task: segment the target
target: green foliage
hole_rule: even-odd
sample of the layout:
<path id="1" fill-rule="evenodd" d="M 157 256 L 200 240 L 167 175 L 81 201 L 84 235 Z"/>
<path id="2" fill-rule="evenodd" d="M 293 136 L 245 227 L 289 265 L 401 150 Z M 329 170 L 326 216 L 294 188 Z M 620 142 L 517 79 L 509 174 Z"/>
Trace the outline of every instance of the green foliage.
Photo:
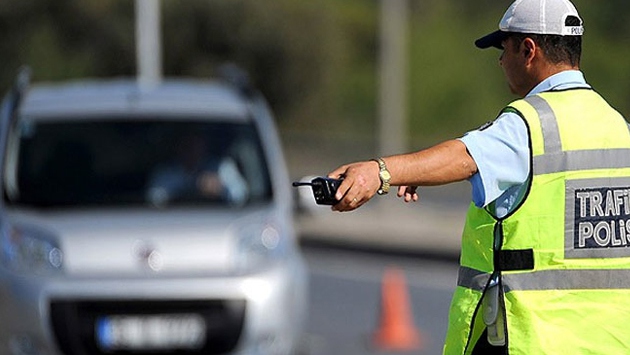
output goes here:
<path id="1" fill-rule="evenodd" d="M 589 83 L 608 100 L 610 104 L 622 112 L 626 117 L 630 119 L 630 103 L 628 99 L 630 92 L 630 63 L 627 59 L 630 55 L 630 24 L 626 19 L 630 10 L 630 2 L 619 0 L 610 0 L 603 2 L 595 2 L 583 0 L 575 0 L 577 8 L 585 7 L 587 11 L 580 11 L 585 23 L 585 30 L 582 61 L 581 66 Z"/>
<path id="2" fill-rule="evenodd" d="M 316 1 L 274 0 L 197 0 L 173 1 L 161 0 L 164 75 L 175 76 L 209 77 L 218 65 L 227 61 L 234 62 L 249 70 L 255 83 L 269 99 L 278 116 L 282 130 L 288 133 L 368 140 L 376 137 L 379 33 L 379 2 L 374 0 L 326 0 Z M 409 105 L 408 130 L 412 147 L 424 147 L 443 139 L 455 137 L 494 118 L 502 106 L 514 98 L 507 89 L 498 61 L 499 51 L 492 49 L 481 51 L 472 46 L 475 39 L 495 29 L 510 0 L 417 0 L 409 2 Z M 63 80 L 81 77 L 131 76 L 135 74 L 134 1 L 100 0 L 23 0 L 0 2 L 0 86 L 7 90 L 19 66 L 26 63 L 34 69 L 35 80 Z M 574 0 L 586 23 L 582 66 L 589 82 L 623 113 L 630 114 L 629 92 L 630 54 L 630 23 L 626 21 L 630 3 L 623 0 L 594 1 Z"/>
<path id="3" fill-rule="evenodd" d="M 413 24 L 410 43 L 411 47 L 410 112 L 409 123 L 413 146 L 423 147 L 441 140 L 456 137 L 494 118 L 503 104 L 511 98 L 507 95 L 498 62 L 499 50 L 480 51 L 472 44 L 476 38 L 493 30 L 495 26 L 487 26 L 480 18 L 484 13 L 471 19 L 464 10 L 452 2 L 436 1 L 416 8 L 413 14 Z"/>
<path id="4" fill-rule="evenodd" d="M 414 2 L 412 17 L 410 103 L 409 129 L 414 147 L 423 147 L 445 139 L 455 137 L 494 118 L 501 108 L 515 97 L 510 94 L 498 62 L 500 51 L 495 49 L 479 50 L 473 46 L 474 40 L 498 28 L 498 22 L 511 1 L 473 1 L 463 2 L 436 0 Z M 626 115 L 630 115 L 630 104 L 627 99 L 630 88 L 630 61 L 625 60 L 630 53 L 630 48 L 627 44 L 630 36 L 630 24 L 625 19 L 630 8 L 630 3 L 621 0 L 601 2 L 575 0 L 574 2 L 585 22 L 586 31 L 583 42 L 582 68 L 590 84 L 607 98 L 610 103 Z"/>

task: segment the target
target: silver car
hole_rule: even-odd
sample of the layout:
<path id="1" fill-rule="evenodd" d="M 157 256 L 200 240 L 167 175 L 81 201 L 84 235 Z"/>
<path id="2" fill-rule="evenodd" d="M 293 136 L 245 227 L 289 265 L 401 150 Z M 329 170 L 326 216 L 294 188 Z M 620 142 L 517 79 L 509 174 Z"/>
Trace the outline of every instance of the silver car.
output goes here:
<path id="1" fill-rule="evenodd" d="M 153 87 L 140 87 L 135 80 L 89 81 L 31 86 L 22 77 L 4 99 L 1 112 L 0 145 L 2 199 L 0 211 L 0 354 L 49 354 L 292 354 L 298 349 L 307 313 L 307 271 L 295 239 L 289 179 L 272 117 L 262 97 L 245 85 L 235 85 L 224 81 L 166 80 Z"/>

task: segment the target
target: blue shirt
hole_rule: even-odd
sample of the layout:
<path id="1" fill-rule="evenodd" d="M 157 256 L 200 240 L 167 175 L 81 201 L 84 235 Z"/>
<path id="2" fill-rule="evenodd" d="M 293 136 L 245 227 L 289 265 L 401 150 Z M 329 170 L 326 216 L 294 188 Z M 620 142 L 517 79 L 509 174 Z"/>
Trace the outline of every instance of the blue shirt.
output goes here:
<path id="1" fill-rule="evenodd" d="M 502 217 L 511 212 L 514 206 L 519 202 L 529 175 L 530 167 L 530 155 L 528 131 L 523 119 L 515 113 L 502 113 L 496 120 L 476 130 L 468 132 L 460 139 L 466 146 L 479 171 L 469 179 L 472 185 L 472 197 L 474 204 L 478 207 L 484 207 L 495 201 L 495 212 L 498 217 Z M 527 96 L 534 95 L 545 91 L 578 88 L 591 88 L 586 82 L 581 71 L 575 70 L 561 72 L 549 77 L 540 83 L 529 92 Z"/>

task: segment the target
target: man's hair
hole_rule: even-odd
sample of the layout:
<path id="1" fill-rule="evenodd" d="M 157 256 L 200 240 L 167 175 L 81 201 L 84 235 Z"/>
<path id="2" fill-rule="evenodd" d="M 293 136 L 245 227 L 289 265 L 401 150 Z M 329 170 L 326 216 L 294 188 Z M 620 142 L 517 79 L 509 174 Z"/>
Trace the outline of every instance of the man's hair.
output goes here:
<path id="1" fill-rule="evenodd" d="M 531 38 L 543 51 L 547 59 L 554 64 L 567 63 L 573 66 L 579 66 L 582 48 L 582 36 L 567 36 L 553 35 L 535 34 L 511 33 L 510 36 L 514 38 L 517 46 L 526 38 Z M 569 16 L 564 23 L 568 26 L 579 26 L 581 21 L 576 16 Z"/>

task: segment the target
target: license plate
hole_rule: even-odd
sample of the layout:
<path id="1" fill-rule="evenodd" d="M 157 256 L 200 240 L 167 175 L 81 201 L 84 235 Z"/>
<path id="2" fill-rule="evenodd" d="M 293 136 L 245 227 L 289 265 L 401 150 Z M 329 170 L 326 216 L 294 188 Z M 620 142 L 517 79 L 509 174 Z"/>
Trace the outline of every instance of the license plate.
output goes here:
<path id="1" fill-rule="evenodd" d="M 101 349 L 110 351 L 121 350 L 155 350 L 200 349 L 206 342 L 206 325 L 204 319 L 196 314 L 160 314 L 158 315 L 112 315 L 98 318 L 95 325 L 96 341 Z"/>

